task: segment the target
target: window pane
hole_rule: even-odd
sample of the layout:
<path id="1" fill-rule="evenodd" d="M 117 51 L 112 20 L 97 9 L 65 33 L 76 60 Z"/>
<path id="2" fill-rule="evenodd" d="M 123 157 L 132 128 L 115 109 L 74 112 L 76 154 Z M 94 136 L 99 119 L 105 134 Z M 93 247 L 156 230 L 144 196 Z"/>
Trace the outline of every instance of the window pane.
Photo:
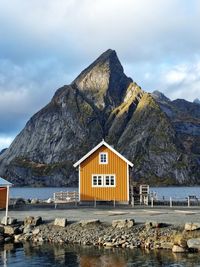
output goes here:
<path id="1" fill-rule="evenodd" d="M 93 176 L 93 185 L 97 185 L 97 176 Z"/>
<path id="2" fill-rule="evenodd" d="M 115 184 L 115 181 L 114 176 L 111 176 L 111 178 L 110 182 L 111 180 L 110 184 L 113 185 Z"/>
<path id="3" fill-rule="evenodd" d="M 98 185 L 102 185 L 102 177 L 100 176 L 98 176 Z"/>
<path id="4" fill-rule="evenodd" d="M 106 176 L 106 185 L 109 185 L 110 183 L 109 176 Z"/>

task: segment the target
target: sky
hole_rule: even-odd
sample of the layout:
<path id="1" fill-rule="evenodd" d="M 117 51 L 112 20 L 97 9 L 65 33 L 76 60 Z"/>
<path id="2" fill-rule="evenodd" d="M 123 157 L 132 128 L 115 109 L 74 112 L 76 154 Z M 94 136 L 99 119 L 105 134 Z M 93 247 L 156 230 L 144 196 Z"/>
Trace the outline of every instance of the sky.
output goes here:
<path id="1" fill-rule="evenodd" d="M 115 49 L 126 73 L 145 90 L 149 92 L 156 90 L 163 92 L 169 99 L 183 98 L 190 101 L 200 97 L 200 0 L 89 0 L 0 0 L 0 129 L 0 150 L 9 146 L 13 139 L 23 128 L 30 117 L 50 101 L 56 90 L 64 84 L 68 84 L 86 67 L 107 49 Z"/>

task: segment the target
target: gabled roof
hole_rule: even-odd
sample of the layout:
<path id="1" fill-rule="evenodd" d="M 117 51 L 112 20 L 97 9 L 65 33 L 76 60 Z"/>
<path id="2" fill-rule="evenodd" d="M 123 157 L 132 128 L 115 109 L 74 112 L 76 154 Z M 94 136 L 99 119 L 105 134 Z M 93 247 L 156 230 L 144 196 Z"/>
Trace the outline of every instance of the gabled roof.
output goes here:
<path id="1" fill-rule="evenodd" d="M 81 163 L 91 155 L 98 149 L 103 145 L 107 147 L 109 149 L 119 157 L 123 160 L 129 165 L 132 167 L 133 167 L 133 163 L 132 163 L 123 156 L 112 147 L 109 145 L 108 145 L 103 139 L 100 143 L 91 150 L 84 156 L 72 166 L 76 167 L 80 165 L 80 163 Z"/>
<path id="2" fill-rule="evenodd" d="M 12 186 L 12 184 L 6 180 L 0 177 L 0 186 Z"/>

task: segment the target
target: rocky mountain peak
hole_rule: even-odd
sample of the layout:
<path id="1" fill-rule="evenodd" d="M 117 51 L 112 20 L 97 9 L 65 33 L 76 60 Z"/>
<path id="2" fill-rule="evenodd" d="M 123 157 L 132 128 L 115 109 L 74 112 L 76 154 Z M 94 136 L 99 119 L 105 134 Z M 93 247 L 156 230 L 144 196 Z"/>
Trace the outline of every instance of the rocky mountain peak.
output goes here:
<path id="1" fill-rule="evenodd" d="M 195 98 L 197 99 L 194 99 L 193 103 L 200 104 L 200 102 L 199 98 Z"/>
<path id="2" fill-rule="evenodd" d="M 156 90 L 154 91 L 153 91 L 151 95 L 152 95 L 155 100 L 162 102 L 167 102 L 171 100 L 164 95 L 164 94 L 157 90 Z"/>
<path id="3" fill-rule="evenodd" d="M 200 184 L 200 105 L 181 99 L 172 101 L 159 91 L 155 91 L 151 94 L 146 92 L 138 85 L 125 75 L 124 71 L 115 51 L 109 49 L 98 58 L 75 79 L 70 85 L 66 85 L 57 90 L 52 100 L 29 120 L 24 128 L 17 136 L 9 148 L 0 153 L 0 176 L 11 181 L 16 185 L 57 186 L 77 186 L 78 174 L 73 167 L 73 163 L 82 157 L 103 139 L 113 146 L 128 159 L 134 162 L 134 167 L 130 173 L 130 177 L 137 181 L 155 185 L 184 184 Z"/>
<path id="4" fill-rule="evenodd" d="M 132 79 L 127 77 L 124 73 L 123 67 L 122 66 L 115 51 L 110 49 L 108 49 L 94 61 L 91 65 L 81 72 L 79 76 L 72 82 L 72 86 L 76 85 L 80 91 L 82 91 L 88 98 L 94 102 L 98 108 L 102 110 L 109 107 L 111 108 L 115 107 L 120 104 L 130 83 L 132 82 Z"/>

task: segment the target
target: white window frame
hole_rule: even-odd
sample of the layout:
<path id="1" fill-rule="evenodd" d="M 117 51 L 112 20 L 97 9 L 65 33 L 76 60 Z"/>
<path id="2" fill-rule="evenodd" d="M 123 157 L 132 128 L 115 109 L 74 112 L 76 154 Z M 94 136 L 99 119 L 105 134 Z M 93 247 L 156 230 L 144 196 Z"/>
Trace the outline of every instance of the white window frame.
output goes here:
<path id="1" fill-rule="evenodd" d="M 93 175 L 92 176 L 92 187 L 102 187 L 104 183 L 104 178 L 102 174 L 95 174 Z M 96 175 L 97 180 L 97 184 L 95 186 L 94 182 L 94 178 Z M 101 185 L 98 184 L 98 182 L 99 180 L 103 181 L 101 183 Z"/>
<path id="2" fill-rule="evenodd" d="M 107 187 L 105 188 L 109 187 L 108 188 L 112 187 L 116 187 L 116 175 L 114 174 L 92 174 L 92 187 L 99 187 L 97 188 L 102 187 Z M 95 180 L 93 179 L 96 175 L 97 179 L 97 185 L 94 185 L 93 181 Z M 98 185 L 98 177 L 101 177 L 102 183 L 101 185 Z M 106 185 L 106 176 L 109 176 L 109 185 Z M 115 177 L 114 178 L 114 185 L 111 185 L 111 176 Z"/>
<path id="3" fill-rule="evenodd" d="M 104 175 L 104 186 L 107 187 L 115 187 L 116 182 L 116 178 L 115 175 L 113 175 L 111 174 L 107 175 L 108 174 Z M 109 179 L 109 185 L 106 184 L 106 178 L 108 175 Z M 111 181 L 111 177 L 115 178 L 114 179 L 114 183 L 112 186 Z"/>
<path id="4" fill-rule="evenodd" d="M 108 164 L 108 152 L 100 152 L 99 155 L 99 164 Z M 106 162 L 101 162 L 101 155 L 106 155 Z"/>

